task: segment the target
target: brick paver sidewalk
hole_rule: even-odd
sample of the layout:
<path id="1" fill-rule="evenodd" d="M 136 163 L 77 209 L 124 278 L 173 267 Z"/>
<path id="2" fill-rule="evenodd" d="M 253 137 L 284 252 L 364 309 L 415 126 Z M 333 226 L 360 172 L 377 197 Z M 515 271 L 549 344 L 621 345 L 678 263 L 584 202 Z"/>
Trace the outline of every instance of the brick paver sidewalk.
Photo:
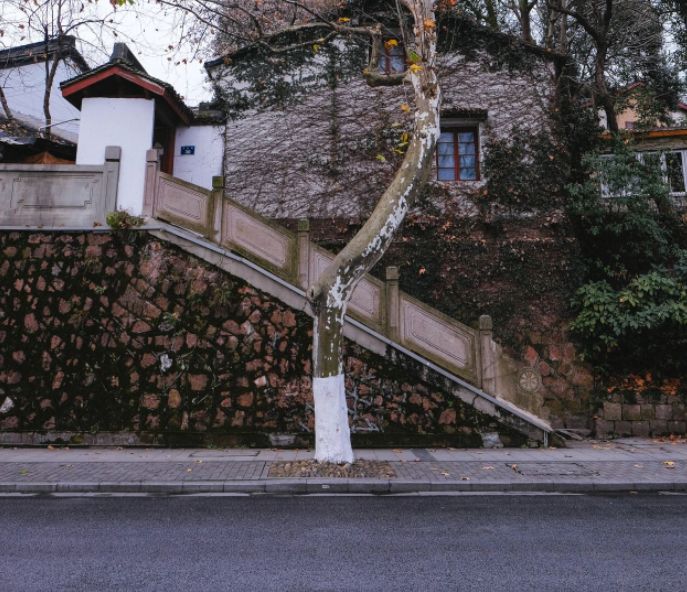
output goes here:
<path id="1" fill-rule="evenodd" d="M 273 477 L 269 470 L 278 464 L 309 459 L 313 453 L 308 451 L 232 449 L 228 450 L 98 449 L 0 449 L 0 493 L 99 492 L 198 493 L 202 492 L 271 493 L 345 492 L 376 493 L 444 491 L 616 491 L 621 490 L 666 491 L 687 491 L 687 443 L 628 439 L 611 443 L 584 442 L 562 449 L 453 450 L 449 449 L 358 450 L 357 457 L 390 467 L 389 475 L 360 478 Z"/>

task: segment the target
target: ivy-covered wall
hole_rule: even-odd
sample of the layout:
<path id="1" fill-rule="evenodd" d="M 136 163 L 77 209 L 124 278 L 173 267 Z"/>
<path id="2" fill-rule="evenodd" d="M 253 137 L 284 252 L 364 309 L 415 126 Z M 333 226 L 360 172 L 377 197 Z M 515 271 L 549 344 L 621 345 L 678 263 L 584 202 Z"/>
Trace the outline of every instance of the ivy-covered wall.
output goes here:
<path id="1" fill-rule="evenodd" d="M 364 42 L 342 39 L 321 46 L 317 44 L 282 54 L 271 54 L 256 48 L 240 52 L 212 70 L 219 101 L 231 116 L 226 128 L 225 189 L 228 196 L 268 216 L 279 218 L 345 218 L 358 221 L 367 215 L 384 191 L 403 157 L 403 134 L 412 128 L 412 88 L 406 86 L 372 88 L 363 80 L 362 71 L 368 64 L 369 48 Z M 438 67 L 444 117 L 479 125 L 481 148 L 485 150 L 491 142 L 521 133 L 552 129 L 561 57 L 535 50 L 508 37 L 481 28 L 462 18 L 439 25 L 440 50 Z M 436 184 L 435 201 L 449 206 L 459 204 L 468 212 L 474 212 L 473 194 L 484 183 L 474 182 Z"/>
<path id="2" fill-rule="evenodd" d="M 71 433 L 77 443 L 82 433 L 125 432 L 136 434 L 140 442 L 181 443 L 269 444 L 268 434 L 291 434 L 300 444 L 311 441 L 313 425 L 310 379 L 311 320 L 304 312 L 291 309 L 266 294 L 140 231 L 85 233 L 0 233 L 0 432 Z M 518 444 L 522 438 L 427 382 L 412 364 L 388 360 L 347 342 L 345 359 L 347 392 L 354 437 L 358 444 L 428 444 L 481 445 L 480 432 L 500 431 L 504 442 Z"/>

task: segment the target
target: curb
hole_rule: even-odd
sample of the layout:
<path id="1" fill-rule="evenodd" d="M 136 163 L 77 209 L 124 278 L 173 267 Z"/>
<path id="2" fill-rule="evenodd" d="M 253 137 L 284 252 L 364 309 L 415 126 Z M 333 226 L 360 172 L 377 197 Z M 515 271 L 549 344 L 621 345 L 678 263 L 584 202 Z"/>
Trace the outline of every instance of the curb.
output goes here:
<path id="1" fill-rule="evenodd" d="M 38 482 L 33 483 L 19 482 L 0 482 L 0 494 L 7 493 L 13 494 L 98 493 L 104 494 L 133 493 L 166 495 L 233 493 L 237 494 L 290 495 L 302 495 L 322 493 L 333 494 L 345 494 L 349 493 L 382 495 L 387 494 L 438 493 L 491 493 L 495 492 L 518 493 L 597 493 L 640 492 L 644 493 L 671 492 L 687 492 L 687 482 L 649 482 L 633 483 L 614 481 L 560 482 L 493 482 L 483 483 L 460 481 L 442 481 L 438 482 L 373 479 L 272 479 L 264 480 L 185 482 Z"/>

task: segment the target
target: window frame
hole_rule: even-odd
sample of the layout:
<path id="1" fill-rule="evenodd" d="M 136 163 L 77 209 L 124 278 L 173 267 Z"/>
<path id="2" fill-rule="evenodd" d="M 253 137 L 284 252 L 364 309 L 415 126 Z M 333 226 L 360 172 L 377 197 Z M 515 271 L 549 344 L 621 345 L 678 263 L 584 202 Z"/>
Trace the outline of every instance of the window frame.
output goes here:
<path id="1" fill-rule="evenodd" d="M 453 125 L 449 124 L 444 126 L 440 129 L 440 133 L 451 133 L 453 137 L 454 178 L 446 180 L 439 179 L 439 172 L 440 168 L 447 169 L 447 167 L 439 167 L 439 156 L 438 143 L 435 152 L 435 163 L 437 171 L 437 181 L 445 183 L 455 183 L 460 182 L 464 183 L 471 182 L 480 182 L 482 179 L 480 157 L 480 127 L 479 123 L 464 123 L 466 124 Z M 460 164 L 459 141 L 458 134 L 467 132 L 474 133 L 475 155 L 475 179 L 462 179 L 460 175 Z"/>
<path id="2" fill-rule="evenodd" d="M 645 156 L 658 156 L 663 181 L 667 186 L 669 190 L 669 196 L 672 198 L 682 198 L 687 197 L 687 149 L 668 149 L 662 150 L 657 149 L 651 150 L 639 150 L 635 152 L 635 158 L 640 162 L 645 163 Z M 683 191 L 672 191 L 666 158 L 668 154 L 679 154 L 682 166 Z M 631 187 L 615 194 L 611 194 L 606 183 L 601 179 L 601 198 L 608 199 L 631 197 L 633 194 Z M 613 158 L 613 154 L 605 154 L 600 157 L 609 160 Z"/>
<path id="3" fill-rule="evenodd" d="M 386 40 L 381 41 L 381 49 L 377 66 L 379 72 L 386 75 L 391 75 L 400 74 L 406 71 L 407 67 L 405 49 L 402 43 L 399 41 L 395 48 L 397 48 L 400 53 L 396 56 L 392 55 L 390 49 L 386 44 Z M 393 57 L 401 57 L 403 62 L 403 68 L 399 70 L 395 70 L 393 67 Z"/>

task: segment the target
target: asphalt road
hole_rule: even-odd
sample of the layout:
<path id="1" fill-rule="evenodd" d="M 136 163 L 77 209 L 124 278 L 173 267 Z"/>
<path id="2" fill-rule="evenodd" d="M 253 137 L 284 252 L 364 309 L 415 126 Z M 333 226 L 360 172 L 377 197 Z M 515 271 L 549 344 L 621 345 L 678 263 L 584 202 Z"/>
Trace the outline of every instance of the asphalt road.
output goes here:
<path id="1" fill-rule="evenodd" d="M 289 591 L 446 590 L 466 591 L 637 590 L 678 592 L 687 588 L 687 496 L 461 496 L 453 497 L 294 497 L 20 498 L 0 498 L 0 592 L 219 591 Z"/>

